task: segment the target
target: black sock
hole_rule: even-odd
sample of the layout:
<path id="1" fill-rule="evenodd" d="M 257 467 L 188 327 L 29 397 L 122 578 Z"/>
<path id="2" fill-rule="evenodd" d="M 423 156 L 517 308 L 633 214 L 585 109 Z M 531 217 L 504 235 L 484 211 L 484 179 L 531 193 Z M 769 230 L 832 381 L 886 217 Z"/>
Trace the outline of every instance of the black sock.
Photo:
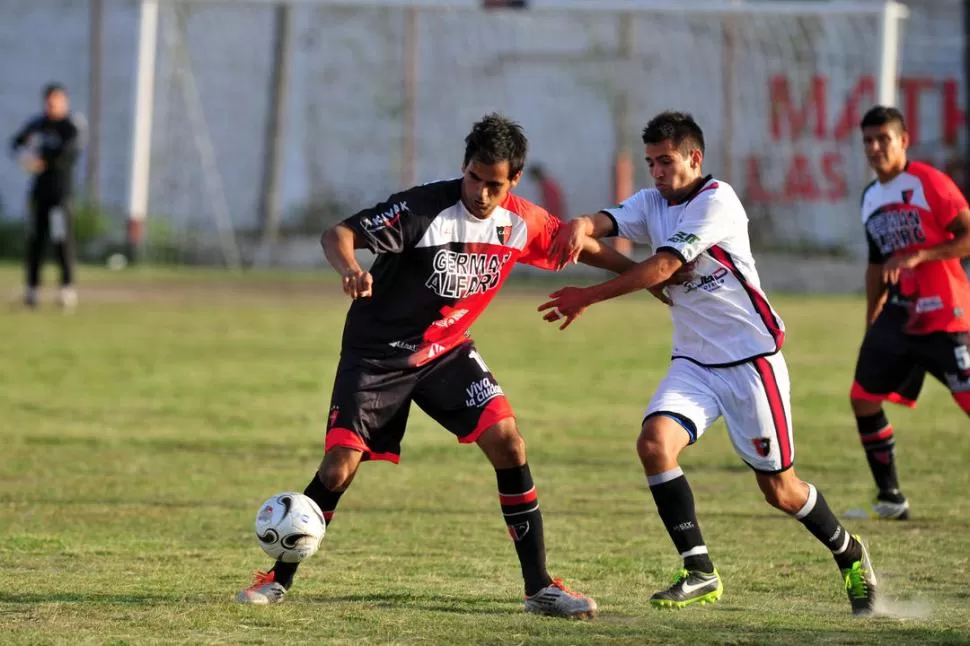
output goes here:
<path id="1" fill-rule="evenodd" d="M 543 530 L 543 523 L 536 492 L 528 464 L 518 467 L 503 469 L 496 469 L 496 474 L 501 508 L 509 533 L 513 540 L 525 583 L 526 595 L 532 595 L 550 584 L 552 580 L 546 569 L 546 557 Z"/>
<path id="2" fill-rule="evenodd" d="M 822 494 L 813 485 L 809 484 L 809 494 L 808 499 L 801 509 L 794 515 L 810 532 L 832 552 L 835 559 L 840 568 L 850 568 L 855 561 L 860 560 L 862 555 L 861 546 L 848 532 L 831 511 Z"/>
<path id="3" fill-rule="evenodd" d="M 894 502 L 900 502 L 904 499 L 899 490 L 899 485 L 895 465 L 895 443 L 893 429 L 884 413 L 881 411 L 875 415 L 856 417 L 857 427 L 870 469 L 879 490 L 879 499 Z"/>
<path id="4" fill-rule="evenodd" d="M 676 468 L 659 474 L 648 476 L 648 483 L 656 504 L 658 512 L 675 546 L 684 562 L 684 568 L 688 570 L 711 573 L 715 570 L 703 539 L 696 516 L 693 494 L 680 466 Z"/>
<path id="5" fill-rule="evenodd" d="M 329 527 L 335 509 L 343 493 L 328 490 L 316 474 L 304 490 L 304 494 L 316 502 L 323 513 L 326 526 Z M 293 578 L 300 563 L 288 563 L 278 560 L 274 565 L 271 571 L 275 574 L 275 581 L 288 589 L 292 584 Z"/>

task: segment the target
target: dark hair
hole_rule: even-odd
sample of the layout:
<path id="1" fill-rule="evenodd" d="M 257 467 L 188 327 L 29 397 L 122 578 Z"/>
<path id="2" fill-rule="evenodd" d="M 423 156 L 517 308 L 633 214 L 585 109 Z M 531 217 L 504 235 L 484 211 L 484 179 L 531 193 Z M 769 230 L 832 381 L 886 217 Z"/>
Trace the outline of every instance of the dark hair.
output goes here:
<path id="1" fill-rule="evenodd" d="M 528 142 L 521 126 L 517 123 L 496 113 L 491 113 L 473 125 L 471 132 L 465 138 L 465 146 L 464 166 L 473 159 L 484 164 L 497 164 L 507 160 L 509 164 L 509 179 L 514 177 L 524 169 L 528 148 Z"/>
<path id="2" fill-rule="evenodd" d="M 907 131 L 905 120 L 903 115 L 897 108 L 877 105 L 866 112 L 860 123 L 860 128 L 876 126 L 890 125 L 894 127 L 901 133 Z"/>
<path id="3" fill-rule="evenodd" d="M 652 118 L 642 130 L 642 140 L 644 144 L 658 144 L 670 139 L 674 146 L 684 152 L 686 148 L 696 148 L 704 152 L 705 146 L 703 132 L 690 113 L 671 111 L 665 111 Z"/>
<path id="4" fill-rule="evenodd" d="M 43 90 L 43 95 L 44 99 L 49 98 L 53 94 L 59 92 L 67 94 L 66 88 L 62 83 L 53 82 L 46 85 Z"/>

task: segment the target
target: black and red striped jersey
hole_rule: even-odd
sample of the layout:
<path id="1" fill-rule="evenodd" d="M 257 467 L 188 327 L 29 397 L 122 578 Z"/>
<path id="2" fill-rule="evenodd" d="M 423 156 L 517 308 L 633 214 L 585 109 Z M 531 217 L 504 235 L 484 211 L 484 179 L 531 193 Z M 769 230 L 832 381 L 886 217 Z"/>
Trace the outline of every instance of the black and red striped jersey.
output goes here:
<path id="1" fill-rule="evenodd" d="M 461 178 L 422 185 L 400 192 L 344 221 L 377 257 L 370 270 L 374 279 L 372 297 L 354 301 L 348 313 L 343 334 L 343 352 L 396 365 L 422 365 L 467 340 L 470 326 L 491 302 L 517 262 L 551 270 L 557 269 L 549 258 L 550 245 L 562 222 L 537 205 L 510 193 L 486 220 L 472 216 L 461 203 Z"/>

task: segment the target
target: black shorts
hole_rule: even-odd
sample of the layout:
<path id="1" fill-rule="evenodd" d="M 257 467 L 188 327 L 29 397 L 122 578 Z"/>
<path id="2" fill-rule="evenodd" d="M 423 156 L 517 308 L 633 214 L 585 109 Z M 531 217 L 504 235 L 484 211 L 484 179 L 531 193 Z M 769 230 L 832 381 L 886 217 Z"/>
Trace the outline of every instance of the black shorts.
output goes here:
<path id="1" fill-rule="evenodd" d="M 326 450 L 336 447 L 345 447 L 363 451 L 363 460 L 386 460 L 397 463 L 412 401 L 463 443 L 473 443 L 488 427 L 514 415 L 501 388 L 472 343 L 468 342 L 420 367 L 388 368 L 377 361 L 344 355 L 338 364 L 327 427 Z"/>
<path id="2" fill-rule="evenodd" d="M 853 398 L 874 401 L 888 401 L 914 407 L 922 387 L 925 374 L 929 373 L 946 386 L 964 411 L 970 413 L 970 354 L 967 346 L 970 336 L 965 332 L 938 332 L 922 335 L 905 334 L 906 311 L 901 308 L 888 306 L 869 329 L 863 341 L 858 357 L 851 394 Z"/>

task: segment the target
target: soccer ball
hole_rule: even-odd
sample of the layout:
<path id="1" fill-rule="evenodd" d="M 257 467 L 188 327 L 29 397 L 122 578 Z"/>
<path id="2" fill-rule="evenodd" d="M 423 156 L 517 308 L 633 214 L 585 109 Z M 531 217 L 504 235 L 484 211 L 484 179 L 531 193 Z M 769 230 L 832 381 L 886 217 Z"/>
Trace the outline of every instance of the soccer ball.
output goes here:
<path id="1" fill-rule="evenodd" d="M 298 563 L 308 558 L 317 552 L 325 533 L 325 523 L 323 515 L 317 504 L 308 496 L 294 492 L 284 492 L 271 497 L 260 506 L 255 523 L 256 535 L 261 547 L 270 557 L 289 563 Z"/>

